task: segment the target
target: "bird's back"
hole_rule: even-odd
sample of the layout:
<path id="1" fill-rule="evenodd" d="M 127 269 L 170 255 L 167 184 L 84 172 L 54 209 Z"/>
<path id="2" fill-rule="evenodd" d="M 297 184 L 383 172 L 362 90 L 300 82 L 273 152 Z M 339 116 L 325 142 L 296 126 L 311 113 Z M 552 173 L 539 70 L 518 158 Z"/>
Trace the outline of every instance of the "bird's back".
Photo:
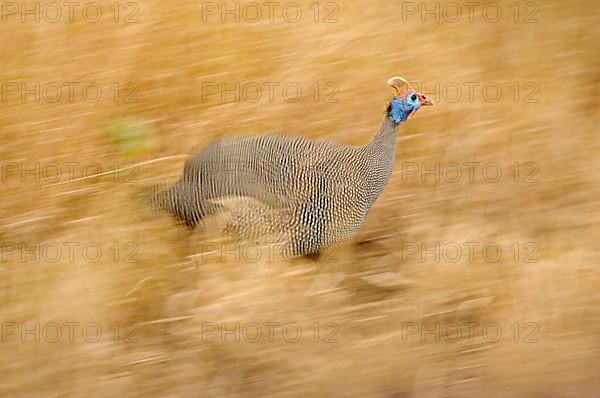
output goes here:
<path id="1" fill-rule="evenodd" d="M 252 137 L 233 137 L 216 141 L 199 152 L 186 162 L 182 181 L 197 185 L 202 197 L 209 199 L 228 196 L 249 196 L 265 202 L 273 206 L 286 206 L 311 194 L 318 180 L 322 180 L 329 185 L 333 186 L 340 183 L 346 184 L 360 178 L 353 178 L 353 174 L 358 173 L 358 168 L 353 165 L 360 161 L 358 148 L 325 141 L 313 141 L 305 138 L 277 135 L 263 135 Z"/>

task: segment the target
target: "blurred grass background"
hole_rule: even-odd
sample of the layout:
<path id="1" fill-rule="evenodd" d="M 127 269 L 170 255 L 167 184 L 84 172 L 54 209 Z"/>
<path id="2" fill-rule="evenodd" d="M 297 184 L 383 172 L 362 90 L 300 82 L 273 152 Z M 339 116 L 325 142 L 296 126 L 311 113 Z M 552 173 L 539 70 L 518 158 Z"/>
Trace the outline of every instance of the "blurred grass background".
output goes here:
<path id="1" fill-rule="evenodd" d="M 88 23 L 76 13 L 74 23 L 21 22 L 17 15 L 0 24 L 0 81 L 28 83 L 98 82 L 104 93 L 96 103 L 83 100 L 80 91 L 55 103 L 10 96 L 0 104 L 0 160 L 27 165 L 76 162 L 75 177 L 81 176 L 82 165 L 97 163 L 102 169 L 174 155 L 189 155 L 220 135 L 279 132 L 352 144 L 366 143 L 378 126 L 391 91 L 384 82 L 397 73 L 433 88 L 436 82 L 479 82 L 472 102 L 465 93 L 456 103 L 438 97 L 438 103 L 401 127 L 395 173 L 358 236 L 334 254 L 336 264 L 305 260 L 250 263 L 228 258 L 198 261 L 203 242 L 222 242 L 218 232 L 189 233 L 169 219 L 152 217 L 136 200 L 141 188 L 160 180 L 173 180 L 179 173 L 185 157 L 174 157 L 139 167 L 133 183 L 107 176 L 98 180 L 56 184 L 19 173 L 2 178 L 0 241 L 26 244 L 30 250 L 37 243 L 98 242 L 104 253 L 97 263 L 86 262 L 78 250 L 73 262 L 65 254 L 56 263 L 8 254 L 0 266 L 0 320 L 4 323 L 97 322 L 105 332 L 97 343 L 63 339 L 57 343 L 20 341 L 20 333 L 1 342 L 0 396 L 316 396 L 445 397 L 478 394 L 499 397 L 593 396 L 599 392 L 600 338 L 598 249 L 600 212 L 598 173 L 599 16 L 597 2 L 540 1 L 536 24 L 514 23 L 510 1 L 498 1 L 504 13 L 499 23 L 488 23 L 478 11 L 470 24 L 465 7 L 460 22 L 420 22 L 420 14 L 402 19 L 402 3 L 385 1 L 338 1 L 337 23 L 314 23 L 310 2 L 299 1 L 305 15 L 298 23 L 288 23 L 276 11 L 274 23 L 221 22 L 216 15 L 202 23 L 202 2 L 181 1 L 176 4 L 147 0 L 137 2 L 136 24 L 115 23 L 108 3 L 102 5 L 104 14 L 98 23 Z M 314 343 L 311 335 L 294 344 L 284 341 L 251 343 L 202 339 L 202 323 L 298 322 L 306 334 L 312 324 L 333 322 L 339 327 L 334 344 Z M 533 162 L 538 165 L 537 184 L 513 183 L 511 174 L 497 183 L 462 178 L 457 184 L 402 177 L 402 163 L 497 162 L 506 174 L 511 164 Z M 456 263 L 402 256 L 402 242 L 447 243 L 498 242 L 504 250 L 514 243 L 536 242 L 538 263 L 515 262 L 507 249 L 498 263 L 464 257 Z M 222 103 L 217 96 L 201 99 L 205 83 L 296 82 L 306 91 L 295 104 L 276 94 L 272 102 L 266 94 L 257 102 Z M 403 341 L 402 324 L 409 322 L 446 325 L 451 322 L 499 323 L 505 333 L 498 343 L 487 343 L 481 334 L 452 343 L 413 336 Z M 124 150 L 115 137 L 129 122 L 153 140 L 139 152 Z M 136 343 L 114 342 L 111 324 L 137 323 Z M 308 86 L 335 82 L 337 104 L 314 100 Z M 511 85 L 537 84 L 536 104 L 514 99 Z M 113 99 L 110 85 L 135 83 L 135 103 Z M 493 81 L 504 89 L 499 102 L 484 101 L 480 88 Z M 524 323 L 538 324 L 537 343 L 523 344 Z M 137 263 L 126 263 L 127 243 L 135 243 Z M 519 322 L 522 336 L 516 344 L 509 326 Z M 111 246 L 116 243 L 122 249 L 115 263 Z M 121 4 L 121 20 L 132 11 Z"/>

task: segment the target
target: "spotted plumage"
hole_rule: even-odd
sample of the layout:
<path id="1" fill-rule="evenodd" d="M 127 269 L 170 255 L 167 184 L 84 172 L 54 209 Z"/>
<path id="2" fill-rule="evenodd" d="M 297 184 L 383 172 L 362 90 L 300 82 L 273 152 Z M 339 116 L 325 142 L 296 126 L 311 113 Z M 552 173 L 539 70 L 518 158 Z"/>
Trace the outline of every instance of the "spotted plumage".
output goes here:
<path id="1" fill-rule="evenodd" d="M 269 237 L 281 244 L 285 253 L 290 256 L 313 254 L 351 238 L 361 227 L 369 210 L 388 182 L 393 166 L 398 125 L 419 108 L 413 92 L 407 92 L 402 98 L 394 97 L 378 130 L 370 142 L 362 146 L 352 146 L 291 136 L 271 135 L 226 138 L 215 141 L 190 158 L 185 164 L 182 176 L 175 184 L 155 195 L 155 203 L 192 228 L 207 216 L 226 213 L 227 229 L 239 237 Z"/>

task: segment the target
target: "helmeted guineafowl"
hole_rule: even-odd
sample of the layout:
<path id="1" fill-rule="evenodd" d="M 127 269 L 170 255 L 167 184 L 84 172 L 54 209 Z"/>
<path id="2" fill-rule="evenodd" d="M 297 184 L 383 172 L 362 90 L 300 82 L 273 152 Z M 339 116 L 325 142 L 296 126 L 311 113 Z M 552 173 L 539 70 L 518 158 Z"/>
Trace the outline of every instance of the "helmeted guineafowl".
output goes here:
<path id="1" fill-rule="evenodd" d="M 385 117 L 371 141 L 363 146 L 352 146 L 291 136 L 271 135 L 226 138 L 215 141 L 186 161 L 182 176 L 174 185 L 157 193 L 154 197 L 154 204 L 167 211 L 193 229 L 205 216 L 226 213 L 228 229 L 241 237 L 270 236 L 282 244 L 284 252 L 289 256 L 316 254 L 326 248 L 349 239 L 361 227 L 369 210 L 388 182 L 393 166 L 398 125 L 412 116 L 423 105 L 434 105 L 429 98 L 413 90 L 405 79 L 396 76 L 387 82 L 397 91 L 387 107 Z"/>

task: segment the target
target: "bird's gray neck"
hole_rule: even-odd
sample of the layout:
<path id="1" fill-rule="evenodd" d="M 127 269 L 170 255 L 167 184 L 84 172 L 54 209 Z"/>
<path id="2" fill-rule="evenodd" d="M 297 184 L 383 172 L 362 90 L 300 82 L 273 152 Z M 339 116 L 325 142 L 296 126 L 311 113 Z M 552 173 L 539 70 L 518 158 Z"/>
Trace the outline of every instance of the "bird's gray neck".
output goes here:
<path id="1" fill-rule="evenodd" d="M 370 142 L 365 146 L 370 150 L 386 154 L 394 154 L 395 150 L 398 128 L 399 124 L 392 121 L 387 114 L 382 121 L 378 130 Z"/>
<path id="2" fill-rule="evenodd" d="M 391 175 L 394 163 L 395 157 L 396 142 L 399 124 L 394 123 L 386 114 L 378 130 L 370 142 L 361 148 L 364 158 L 363 157 L 367 170 L 367 174 L 366 178 L 369 185 L 370 197 L 369 199 L 371 203 L 375 201 L 378 196 L 383 190 Z"/>

